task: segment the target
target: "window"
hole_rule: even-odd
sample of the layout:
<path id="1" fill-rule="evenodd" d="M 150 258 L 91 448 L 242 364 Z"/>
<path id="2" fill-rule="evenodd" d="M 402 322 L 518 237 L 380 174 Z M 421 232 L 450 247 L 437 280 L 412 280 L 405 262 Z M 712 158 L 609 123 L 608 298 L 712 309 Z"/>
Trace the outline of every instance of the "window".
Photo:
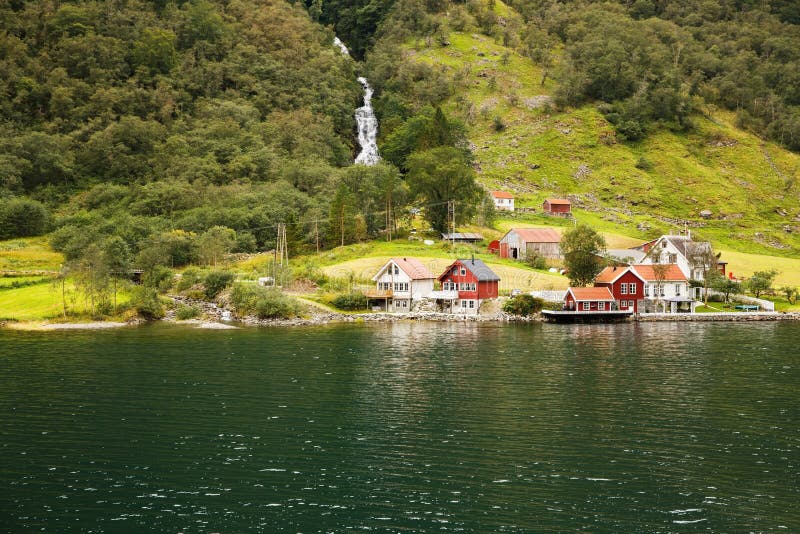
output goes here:
<path id="1" fill-rule="evenodd" d="M 598 305 L 598 310 L 603 311 L 605 310 L 605 302 L 600 302 Z"/>
<path id="2" fill-rule="evenodd" d="M 629 290 L 628 291 L 630 295 L 634 295 L 637 293 L 636 289 L 636 284 L 634 283 L 629 283 L 628 286 L 629 286 Z"/>
<path id="3" fill-rule="evenodd" d="M 650 293 L 650 287 L 649 285 L 645 285 L 644 288 L 644 295 L 645 297 L 649 297 Z"/>
<path id="4" fill-rule="evenodd" d="M 588 302 L 583 302 L 582 304 L 582 308 L 584 311 L 588 311 L 590 308 L 590 303 Z"/>
<path id="5" fill-rule="evenodd" d="M 467 301 L 462 299 L 461 304 L 462 309 L 466 309 L 467 307 Z"/>
<path id="6" fill-rule="evenodd" d="M 399 269 L 397 265 L 393 265 L 393 274 L 395 275 L 399 275 Z"/>
<path id="7" fill-rule="evenodd" d="M 466 274 L 466 269 L 462 267 L 460 271 L 460 275 L 463 276 L 467 275 Z"/>
<path id="8" fill-rule="evenodd" d="M 628 287 L 627 283 L 622 283 L 620 287 L 620 293 L 623 295 L 627 295 L 628 291 Z"/>
<path id="9" fill-rule="evenodd" d="M 469 307 L 470 309 L 474 309 L 475 307 L 475 301 L 473 300 L 469 300 Z"/>
<path id="10" fill-rule="evenodd" d="M 672 253 L 668 255 L 669 261 L 669 263 L 673 264 L 677 262 L 677 255 L 673 253 Z"/>
<path id="11" fill-rule="evenodd" d="M 620 303 L 620 309 L 627 309 L 628 307 L 628 301 L 626 300 L 621 300 Z"/>
<path id="12" fill-rule="evenodd" d="M 681 294 L 681 284 L 675 284 L 675 294 L 676 296 L 680 296 Z"/>

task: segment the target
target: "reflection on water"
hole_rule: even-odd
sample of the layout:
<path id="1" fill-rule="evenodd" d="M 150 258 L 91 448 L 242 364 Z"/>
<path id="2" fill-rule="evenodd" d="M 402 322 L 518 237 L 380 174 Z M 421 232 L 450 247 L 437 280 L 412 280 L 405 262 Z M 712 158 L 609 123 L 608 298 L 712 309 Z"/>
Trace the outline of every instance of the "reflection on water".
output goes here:
<path id="1" fill-rule="evenodd" d="M 0 514 L 4 531 L 111 532 L 161 531 L 180 532 L 337 532 L 346 530 L 507 532 L 558 531 L 759 531 L 800 529 L 796 505 L 799 497 L 800 421 L 796 340 L 800 330 L 795 324 L 695 324 L 551 325 L 441 324 L 402 322 L 370 326 L 338 326 L 315 329 L 256 329 L 231 332 L 155 327 L 112 332 L 29 334 L 1 332 L 0 444 L 2 448 Z"/>

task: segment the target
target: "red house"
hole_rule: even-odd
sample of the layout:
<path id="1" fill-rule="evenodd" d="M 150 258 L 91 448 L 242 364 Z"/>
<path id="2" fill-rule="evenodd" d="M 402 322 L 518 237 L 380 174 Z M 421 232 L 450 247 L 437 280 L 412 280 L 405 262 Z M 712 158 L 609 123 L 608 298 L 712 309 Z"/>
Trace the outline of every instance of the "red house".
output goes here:
<path id="1" fill-rule="evenodd" d="M 644 288 L 646 281 L 633 269 L 629 267 L 610 266 L 601 271 L 595 279 L 595 287 L 604 287 L 610 290 L 620 310 L 628 310 L 638 313 L 638 301 L 644 298 Z"/>
<path id="2" fill-rule="evenodd" d="M 613 310 L 614 298 L 609 289 L 605 287 L 570 287 L 565 296 L 565 301 L 564 310 L 569 311 L 592 312 L 607 312 Z"/>
<path id="3" fill-rule="evenodd" d="M 564 199 L 556 199 L 552 198 L 544 201 L 543 204 L 543 211 L 548 214 L 564 216 L 571 214 L 571 201 Z"/>
<path id="4" fill-rule="evenodd" d="M 443 290 L 431 296 L 442 302 L 444 310 L 453 313 L 477 313 L 482 300 L 497 298 L 500 279 L 482 260 L 473 259 L 457 260 L 445 269 L 445 270 L 438 278 Z"/>

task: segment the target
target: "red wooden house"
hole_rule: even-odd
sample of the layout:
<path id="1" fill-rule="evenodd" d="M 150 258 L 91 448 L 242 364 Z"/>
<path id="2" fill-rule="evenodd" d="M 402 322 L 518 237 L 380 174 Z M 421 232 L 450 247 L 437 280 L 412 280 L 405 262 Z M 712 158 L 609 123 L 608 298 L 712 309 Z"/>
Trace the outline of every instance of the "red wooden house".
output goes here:
<path id="1" fill-rule="evenodd" d="M 571 201 L 564 199 L 558 199 L 553 198 L 547 199 L 543 202 L 543 211 L 548 214 L 566 216 L 571 214 Z"/>
<path id="2" fill-rule="evenodd" d="M 614 298 L 609 289 L 605 287 L 570 287 L 565 296 L 565 303 L 564 307 L 565 311 L 586 312 L 608 312 L 612 310 L 614 305 Z"/>
<path id="3" fill-rule="evenodd" d="M 616 301 L 618 309 L 632 311 L 638 314 L 638 301 L 644 298 L 644 288 L 646 281 L 633 269 L 629 267 L 610 266 L 601 271 L 595 279 L 595 287 L 603 287 L 608 288 Z"/>
<path id="4" fill-rule="evenodd" d="M 446 311 L 461 313 L 477 313 L 481 300 L 497 298 L 499 291 L 499 283 L 500 279 L 483 261 L 475 259 L 466 259 L 453 262 L 438 278 L 442 288 L 441 292 L 434 297 L 444 301 L 443 305 Z"/>

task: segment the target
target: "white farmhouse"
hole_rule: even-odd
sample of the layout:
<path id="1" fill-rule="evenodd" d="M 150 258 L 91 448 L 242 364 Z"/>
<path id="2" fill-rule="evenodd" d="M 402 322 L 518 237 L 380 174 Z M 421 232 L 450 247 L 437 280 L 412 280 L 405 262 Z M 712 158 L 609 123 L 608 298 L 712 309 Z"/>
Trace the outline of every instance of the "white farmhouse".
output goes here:
<path id="1" fill-rule="evenodd" d="M 500 210 L 510 211 L 514 211 L 514 196 L 510 193 L 502 191 L 491 191 L 490 194 L 494 202 L 495 209 Z"/>
<path id="2" fill-rule="evenodd" d="M 685 312 L 694 313 L 696 304 L 692 297 L 690 285 L 686 277 L 677 264 L 639 264 L 631 267 L 645 281 L 644 290 L 645 303 L 644 307 L 646 312 L 660 311 L 672 313 Z"/>
<path id="3" fill-rule="evenodd" d="M 664 235 L 659 238 L 644 244 L 636 248 L 645 252 L 646 256 L 641 260 L 641 264 L 652 264 L 656 263 L 669 264 L 677 264 L 680 269 L 687 279 L 701 281 L 705 279 L 705 273 L 712 269 L 720 269 L 723 274 L 725 262 L 721 262 L 714 258 L 711 243 L 702 241 L 693 241 L 691 233 L 687 231 L 684 235 Z"/>
<path id="4" fill-rule="evenodd" d="M 384 310 L 397 312 L 411 312 L 414 303 L 429 297 L 434 289 L 434 282 L 435 276 L 418 260 L 414 258 L 392 258 L 382 267 L 372 279 L 376 284 L 375 289 L 365 292 L 366 296 L 371 300 L 378 301 Z"/>

